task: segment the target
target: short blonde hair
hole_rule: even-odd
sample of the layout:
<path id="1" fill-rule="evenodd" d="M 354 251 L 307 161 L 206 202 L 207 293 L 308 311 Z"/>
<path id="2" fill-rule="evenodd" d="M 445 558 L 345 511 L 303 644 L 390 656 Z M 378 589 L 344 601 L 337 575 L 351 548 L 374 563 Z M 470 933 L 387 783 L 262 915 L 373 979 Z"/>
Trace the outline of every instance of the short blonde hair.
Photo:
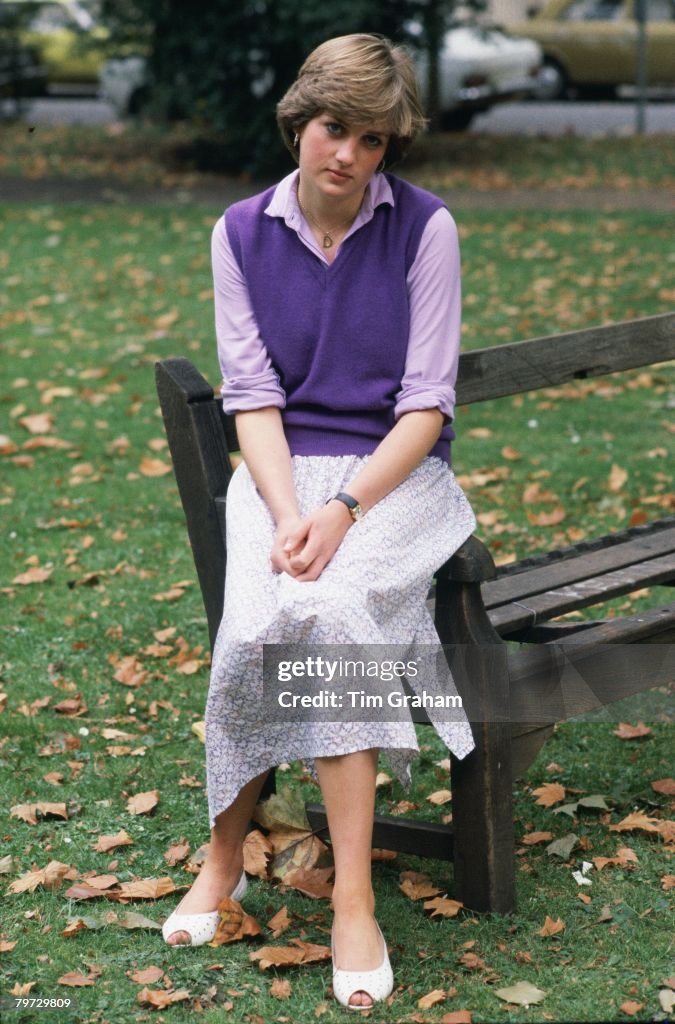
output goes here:
<path id="1" fill-rule="evenodd" d="M 385 157 L 389 165 L 402 157 L 426 124 L 413 62 L 405 49 L 378 35 L 359 33 L 329 39 L 317 47 L 305 60 L 296 79 L 277 106 L 277 122 L 284 142 L 296 161 L 298 157 L 294 137 L 310 119 L 327 112 L 350 125 L 376 123 L 391 133 Z"/>

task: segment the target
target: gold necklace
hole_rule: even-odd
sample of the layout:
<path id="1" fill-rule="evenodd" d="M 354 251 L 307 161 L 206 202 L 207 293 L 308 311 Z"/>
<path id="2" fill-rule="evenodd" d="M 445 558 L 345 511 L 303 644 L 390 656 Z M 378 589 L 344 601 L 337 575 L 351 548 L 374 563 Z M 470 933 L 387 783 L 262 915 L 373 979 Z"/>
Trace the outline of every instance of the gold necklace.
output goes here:
<path id="1" fill-rule="evenodd" d="M 334 243 L 332 234 L 349 226 L 356 219 L 356 214 L 341 224 L 329 230 L 320 225 L 313 216 L 308 213 L 304 208 L 301 203 L 298 190 L 296 195 L 298 206 L 303 216 L 323 234 L 322 245 L 323 249 L 328 249 L 332 247 Z"/>

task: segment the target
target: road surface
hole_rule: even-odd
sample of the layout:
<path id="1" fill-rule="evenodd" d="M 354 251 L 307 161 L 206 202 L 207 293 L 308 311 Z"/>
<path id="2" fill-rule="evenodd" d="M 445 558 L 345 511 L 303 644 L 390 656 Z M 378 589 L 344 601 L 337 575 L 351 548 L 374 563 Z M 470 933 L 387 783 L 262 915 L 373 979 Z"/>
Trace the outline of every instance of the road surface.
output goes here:
<path id="1" fill-rule="evenodd" d="M 549 134 L 554 135 L 572 134 L 584 137 L 604 135 L 629 135 L 635 131 L 636 109 L 633 102 L 618 101 L 597 103 L 589 102 L 523 102 L 505 103 L 475 117 L 470 129 L 472 133 L 527 135 Z M 115 118 L 111 105 L 96 99 L 84 99 L 46 98 L 33 101 L 27 106 L 24 117 L 27 122 L 38 125 L 63 123 L 89 125 L 111 123 Z M 675 133 L 675 102 L 649 102 L 646 113 L 646 130 L 648 134 Z"/>

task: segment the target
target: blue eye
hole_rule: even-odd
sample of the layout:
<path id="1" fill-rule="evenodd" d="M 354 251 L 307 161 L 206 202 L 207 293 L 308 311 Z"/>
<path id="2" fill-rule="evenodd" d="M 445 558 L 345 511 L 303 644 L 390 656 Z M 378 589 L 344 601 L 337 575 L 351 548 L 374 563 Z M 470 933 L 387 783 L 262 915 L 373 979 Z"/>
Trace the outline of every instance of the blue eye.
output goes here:
<path id="1" fill-rule="evenodd" d="M 326 124 L 326 128 L 327 132 L 331 135 L 337 135 L 341 134 L 343 130 L 343 126 L 337 122 L 330 122 Z"/>
<path id="2" fill-rule="evenodd" d="M 373 135 L 367 135 L 363 138 L 366 144 L 369 148 L 375 149 L 379 147 L 383 144 L 381 138 L 377 136 Z"/>

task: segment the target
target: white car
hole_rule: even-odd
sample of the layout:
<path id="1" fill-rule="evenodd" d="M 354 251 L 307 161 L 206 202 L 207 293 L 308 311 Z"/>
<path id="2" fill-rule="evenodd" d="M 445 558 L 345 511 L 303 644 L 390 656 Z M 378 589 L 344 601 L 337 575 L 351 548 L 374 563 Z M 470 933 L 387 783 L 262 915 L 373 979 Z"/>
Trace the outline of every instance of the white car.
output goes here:
<path id="1" fill-rule="evenodd" d="M 468 127 L 475 114 L 486 111 L 499 102 L 536 94 L 538 86 L 538 76 L 542 60 L 541 48 L 531 39 L 510 37 L 497 28 L 465 25 L 453 28 L 446 32 L 440 56 L 439 81 L 441 127 L 447 130 L 462 130 Z M 418 73 L 424 90 L 426 82 L 427 68 L 426 56 L 421 54 L 417 60 Z"/>
<path id="2" fill-rule="evenodd" d="M 440 91 L 441 127 L 450 130 L 460 130 L 467 127 L 475 114 L 487 110 L 497 103 L 510 99 L 531 95 L 536 92 L 542 56 L 538 44 L 526 38 L 511 38 L 498 29 L 472 25 L 452 28 L 445 34 L 440 61 Z M 112 105 L 119 116 L 139 113 L 146 94 L 146 64 L 143 57 L 136 56 L 105 61 L 100 74 L 100 95 Z M 427 59 L 421 52 L 415 59 L 423 89 L 427 73 Z"/>
<path id="3" fill-rule="evenodd" d="M 147 64 L 144 56 L 126 56 L 126 57 L 107 59 L 102 65 L 99 77 L 99 97 L 112 105 L 118 117 L 139 115 L 147 94 Z"/>

